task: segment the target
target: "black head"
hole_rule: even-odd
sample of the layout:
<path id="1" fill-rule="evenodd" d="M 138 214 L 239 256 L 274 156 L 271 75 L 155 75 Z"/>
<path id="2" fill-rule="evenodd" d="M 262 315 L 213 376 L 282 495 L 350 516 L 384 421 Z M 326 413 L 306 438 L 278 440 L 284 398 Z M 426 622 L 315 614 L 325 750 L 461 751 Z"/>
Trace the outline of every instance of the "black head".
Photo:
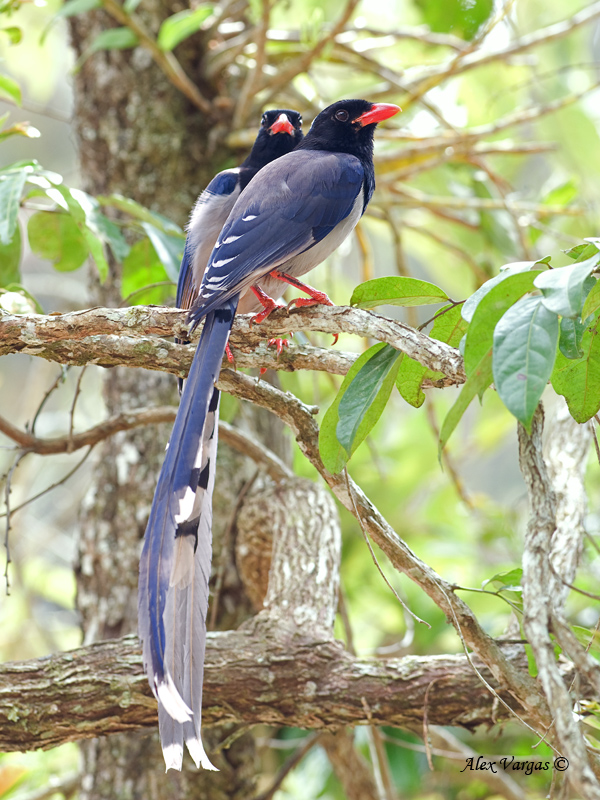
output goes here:
<path id="1" fill-rule="evenodd" d="M 302 149 L 319 149 L 334 152 L 343 152 L 367 158 L 372 155 L 374 131 L 377 123 L 394 115 L 400 111 L 399 107 L 391 104 L 375 103 L 360 99 L 341 100 L 331 105 L 318 114 L 301 146 Z"/>
<path id="2" fill-rule="evenodd" d="M 277 109 L 267 111 L 263 114 L 260 129 L 251 152 L 243 165 L 255 168 L 260 168 L 275 159 L 292 151 L 303 140 L 302 125 L 302 118 L 298 111 L 287 109 Z"/>

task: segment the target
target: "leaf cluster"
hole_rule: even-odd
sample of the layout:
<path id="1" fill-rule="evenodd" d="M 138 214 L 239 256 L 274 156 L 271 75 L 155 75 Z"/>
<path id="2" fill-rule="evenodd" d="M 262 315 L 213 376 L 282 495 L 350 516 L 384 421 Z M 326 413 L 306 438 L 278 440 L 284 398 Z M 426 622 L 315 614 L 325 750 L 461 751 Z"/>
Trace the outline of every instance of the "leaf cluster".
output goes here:
<path id="1" fill-rule="evenodd" d="M 532 419 L 548 381 L 557 393 L 564 396 L 574 419 L 581 424 L 592 418 L 600 409 L 600 353 L 598 341 L 598 326 L 600 318 L 600 286 L 597 275 L 600 265 L 600 239 L 588 238 L 582 244 L 567 251 L 574 264 L 553 269 L 550 257 L 535 261 L 506 264 L 497 276 L 487 281 L 465 301 L 452 302 L 442 289 L 428 282 L 406 277 L 374 279 L 356 287 L 350 304 L 369 309 L 382 305 L 413 306 L 451 301 L 435 314 L 431 337 L 460 348 L 463 355 L 467 379 L 443 424 L 440 436 L 440 449 L 444 447 L 472 400 L 483 395 L 493 385 L 507 410 L 529 431 Z M 417 409 L 424 402 L 423 381 L 427 378 L 433 381 L 444 376 L 427 369 L 406 355 L 380 343 L 372 346 L 359 358 L 346 376 L 334 401 L 324 418 L 320 438 L 320 451 L 325 464 L 333 472 L 339 472 L 379 419 L 395 385 L 403 398 Z"/>

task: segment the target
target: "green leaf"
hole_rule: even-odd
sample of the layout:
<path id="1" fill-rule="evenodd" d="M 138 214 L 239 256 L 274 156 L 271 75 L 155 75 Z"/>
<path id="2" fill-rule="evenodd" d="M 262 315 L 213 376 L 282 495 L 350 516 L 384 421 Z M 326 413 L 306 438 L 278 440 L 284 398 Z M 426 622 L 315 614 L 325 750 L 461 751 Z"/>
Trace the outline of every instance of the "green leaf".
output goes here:
<path id="1" fill-rule="evenodd" d="M 507 310 L 521 297 L 533 289 L 535 278 L 542 273 L 538 270 L 529 271 L 506 275 L 505 279 L 493 286 L 481 299 L 472 317 L 466 336 L 464 350 L 465 370 L 468 376 L 476 368 L 483 357 L 492 347 L 495 327 Z"/>
<path id="2" fill-rule="evenodd" d="M 557 355 L 555 366 L 551 378 L 552 386 L 557 393 L 565 397 L 571 415 L 579 423 L 584 423 L 593 417 L 600 408 L 600 337 L 598 333 L 598 315 L 596 315 L 594 326 L 587 329 L 584 333 L 581 340 L 581 348 L 584 356 L 578 360 L 569 360 L 560 351 Z"/>
<path id="3" fill-rule="evenodd" d="M 82 14 L 102 6 L 101 0 L 66 0 L 44 29 L 40 38 L 40 44 L 43 45 L 48 33 L 53 26 L 59 19 L 71 17 L 78 14 Z"/>
<path id="4" fill-rule="evenodd" d="M 596 631 L 575 625 L 571 625 L 571 630 L 581 645 L 594 655 L 597 659 L 600 655 L 600 643 L 597 638 Z M 600 728 L 600 720 L 596 720 L 595 727 Z"/>
<path id="5" fill-rule="evenodd" d="M 84 262 L 88 254 L 88 248 L 80 230 L 72 216 L 63 212 L 53 212 L 39 211 L 31 217 L 28 224 L 28 235 L 31 248 L 37 255 L 52 262 L 55 268 L 60 271 L 70 271 L 78 269 Z"/>
<path id="6" fill-rule="evenodd" d="M 482 589 L 491 584 L 496 591 L 522 591 L 522 585 L 523 569 L 519 567 L 511 570 L 498 573 L 491 578 L 483 582 Z"/>
<path id="7" fill-rule="evenodd" d="M 424 379 L 439 380 L 444 377 L 442 373 L 430 370 L 414 360 L 405 355 L 400 364 L 396 381 L 396 385 L 402 397 L 411 405 L 417 408 L 421 406 L 425 399 L 425 395 L 421 388 Z M 467 329 L 468 325 L 462 318 L 460 305 L 446 306 L 435 320 L 430 334 L 431 338 L 444 342 L 456 348 Z"/>
<path id="8" fill-rule="evenodd" d="M 388 345 L 379 349 L 376 344 L 374 348 L 370 348 L 371 356 L 361 368 L 347 387 L 340 401 L 338 409 L 338 422 L 336 428 L 336 436 L 349 458 L 366 437 L 380 417 L 386 405 L 393 387 L 402 354 Z"/>
<path id="9" fill-rule="evenodd" d="M 137 35 L 128 27 L 106 29 L 97 35 L 90 45 L 82 54 L 77 61 L 74 70 L 78 71 L 86 60 L 94 53 L 102 50 L 125 49 L 136 47 L 139 43 Z"/>
<path id="10" fill-rule="evenodd" d="M 368 281 L 356 287 L 350 301 L 350 305 L 365 309 L 371 309 L 381 305 L 414 306 L 446 302 L 449 298 L 443 290 L 429 282 L 407 277 L 386 277 Z"/>
<path id="11" fill-rule="evenodd" d="M 157 42 L 161 50 L 166 51 L 171 51 L 182 41 L 195 33 L 199 30 L 206 19 L 212 15 L 215 7 L 211 4 L 205 3 L 193 9 L 186 9 L 175 14 L 165 20 L 161 26 L 157 38 Z"/>
<path id="12" fill-rule="evenodd" d="M 153 225 L 143 221 L 142 226 L 146 232 L 170 280 L 177 284 L 178 279 L 180 262 L 183 254 L 183 249 L 184 245 L 180 238 L 176 238 L 164 233 Z"/>
<path id="13" fill-rule="evenodd" d="M 591 315 L 595 313 L 600 307 L 600 281 L 596 280 L 594 285 L 588 294 L 582 309 L 581 320 L 585 320 Z"/>
<path id="14" fill-rule="evenodd" d="M 552 372 L 555 361 L 559 331 L 558 316 L 547 309 L 541 297 L 528 297 L 520 300 L 507 311 L 496 326 L 493 339 L 493 373 L 496 389 L 505 406 L 529 431 L 533 415 Z"/>
<path id="15" fill-rule="evenodd" d="M 551 190 L 542 200 L 542 204 L 547 205 L 551 205 L 566 206 L 575 199 L 577 198 L 579 191 L 577 183 L 574 179 L 570 179 L 570 180 Z"/>
<path id="16" fill-rule="evenodd" d="M 69 17 L 91 11 L 101 7 L 101 0 L 67 0 L 56 14 L 56 18 Z"/>
<path id="17" fill-rule="evenodd" d="M 102 242 L 109 245 L 117 260 L 121 261 L 128 255 L 130 248 L 117 225 L 102 213 L 97 199 L 80 190 L 72 189 L 70 194 L 79 204 L 84 212 L 86 225 Z"/>
<path id="18" fill-rule="evenodd" d="M 132 48 L 138 45 L 139 40 L 136 34 L 128 27 L 123 27 L 119 28 L 115 28 L 102 31 L 94 40 L 90 46 L 90 52 L 93 53 L 101 50 L 124 49 Z"/>
<path id="19" fill-rule="evenodd" d="M 172 292 L 171 287 L 155 287 L 143 292 L 139 291 L 148 285 L 168 280 L 165 270 L 148 238 L 135 243 L 122 263 L 121 296 L 125 299 L 134 293 L 140 292 L 131 300 L 132 304 L 163 304 Z"/>
<path id="20" fill-rule="evenodd" d="M 493 0 L 447 0 L 415 0 L 415 4 L 422 10 L 425 22 L 434 32 L 451 33 L 466 40 L 471 40 L 475 35 L 480 27 L 489 17 L 493 10 Z"/>
<path id="21" fill-rule="evenodd" d="M 511 605 L 513 609 L 522 613 L 523 609 L 523 595 L 522 582 L 523 570 L 520 568 L 516 568 L 509 571 L 498 573 L 488 580 L 483 582 L 482 587 L 495 592 Z"/>
<path id="22" fill-rule="evenodd" d="M 542 302 L 547 309 L 555 314 L 567 317 L 578 317 L 582 310 L 584 300 L 593 285 L 589 283 L 588 279 L 600 260 L 600 255 L 595 255 L 585 261 L 557 269 L 550 270 L 537 277 L 534 285 L 541 290 L 543 294 Z"/>
<path id="23" fill-rule="evenodd" d="M 0 172 L 0 243 L 5 244 L 9 244 L 13 236 L 17 223 L 17 217 L 23 190 L 27 177 L 28 168 L 25 167 L 20 169 L 13 169 L 4 172 Z"/>
<path id="24" fill-rule="evenodd" d="M 599 248 L 593 243 L 584 243 L 576 246 L 565 251 L 565 254 L 571 258 L 580 262 L 586 260 L 599 252 Z"/>
<path id="25" fill-rule="evenodd" d="M 383 343 L 378 343 L 361 355 L 351 367 L 344 379 L 336 397 L 324 416 L 319 435 L 319 451 L 325 467 L 332 473 L 338 473 L 343 469 L 349 458 L 348 454 L 338 441 L 336 431 L 339 419 L 339 405 L 346 391 L 355 377 L 366 363 L 381 350 L 385 348 L 393 349 Z M 393 376 L 390 385 L 390 392 L 393 385 Z M 394 350 L 398 359 L 401 354 Z"/>
<path id="26" fill-rule="evenodd" d="M 462 308 L 462 316 L 467 322 L 471 322 L 476 309 L 483 298 L 497 285 L 511 276 L 517 274 L 531 270 L 537 264 L 543 262 L 529 261 L 524 262 L 515 262 L 505 265 L 497 276 L 487 281 L 472 295 L 467 299 Z"/>
<path id="27" fill-rule="evenodd" d="M 419 408 L 425 400 L 425 395 L 421 387 L 424 379 L 428 371 L 428 369 L 415 360 L 404 355 L 399 367 L 398 373 L 396 379 L 396 386 L 403 399 L 415 408 Z"/>
<path id="28" fill-rule="evenodd" d="M 20 271 L 21 251 L 21 233 L 18 223 L 13 234 L 11 241 L 7 244 L 0 243 L 0 286 L 5 288 L 10 284 L 19 283 L 21 279 Z"/>
<path id="29" fill-rule="evenodd" d="M 440 433 L 439 452 L 442 451 L 466 410 L 476 395 L 481 396 L 492 382 L 492 352 L 490 348 L 462 387 L 459 396 L 446 416 Z"/>
<path id="30" fill-rule="evenodd" d="M 16 45 L 21 41 L 22 37 L 22 30 L 18 27 L 14 26 L 11 26 L 0 29 L 3 33 L 9 37 L 11 45 Z"/>
<path id="31" fill-rule="evenodd" d="M 184 241 L 185 235 L 181 228 L 165 216 L 150 210 L 135 201 L 118 194 L 113 194 L 108 196 L 99 195 L 97 199 L 99 203 L 117 208 L 133 217 L 142 221 L 148 222 L 160 230 L 171 235 L 178 236 Z"/>
<path id="32" fill-rule="evenodd" d="M 15 103 L 16 105 L 21 106 L 22 102 L 22 97 L 19 85 L 12 79 L 5 75 L 0 74 L 0 97 L 2 96 L 7 97 Z"/>
<path id="33" fill-rule="evenodd" d="M 583 334 L 587 326 L 578 319 L 572 319 L 564 316 L 560 321 L 559 350 L 567 359 L 577 359 L 583 357 L 583 352 L 581 348 L 581 342 Z"/>
<path id="34" fill-rule="evenodd" d="M 76 224 L 87 246 L 89 253 L 93 258 L 97 267 L 100 279 L 103 283 L 108 275 L 109 269 L 104 252 L 102 239 L 96 232 L 94 227 L 89 225 L 88 215 L 92 215 L 95 201 L 87 194 L 78 190 L 70 190 L 62 185 L 57 185 L 54 190 L 48 190 L 47 195 L 55 194 L 57 201 L 60 197 L 66 204 L 68 210 Z"/>

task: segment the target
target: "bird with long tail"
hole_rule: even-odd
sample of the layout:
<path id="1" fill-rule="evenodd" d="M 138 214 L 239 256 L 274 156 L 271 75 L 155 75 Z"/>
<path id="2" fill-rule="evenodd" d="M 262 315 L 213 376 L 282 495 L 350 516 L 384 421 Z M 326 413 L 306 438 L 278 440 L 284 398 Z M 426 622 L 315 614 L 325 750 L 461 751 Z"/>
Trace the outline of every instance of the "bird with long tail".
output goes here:
<path id="1" fill-rule="evenodd" d="M 216 241 L 189 317 L 192 329 L 203 319 L 205 323 L 186 382 L 151 508 L 140 565 L 139 598 L 139 630 L 147 675 L 159 707 L 159 731 L 167 768 L 181 769 L 184 741 L 196 765 L 214 769 L 203 748 L 201 737 L 201 702 L 211 555 L 212 492 L 215 478 L 219 393 L 215 386 L 239 301 L 251 293 L 263 310 L 254 318 L 259 322 L 272 311 L 289 283 L 310 295 L 295 302 L 296 306 L 330 302 L 326 295 L 303 284 L 298 278 L 325 260 L 352 231 L 365 210 L 374 190 L 373 140 L 376 124 L 401 110 L 395 105 L 346 99 L 329 106 L 316 117 L 308 134 L 295 150 L 260 169 L 237 199 Z"/>

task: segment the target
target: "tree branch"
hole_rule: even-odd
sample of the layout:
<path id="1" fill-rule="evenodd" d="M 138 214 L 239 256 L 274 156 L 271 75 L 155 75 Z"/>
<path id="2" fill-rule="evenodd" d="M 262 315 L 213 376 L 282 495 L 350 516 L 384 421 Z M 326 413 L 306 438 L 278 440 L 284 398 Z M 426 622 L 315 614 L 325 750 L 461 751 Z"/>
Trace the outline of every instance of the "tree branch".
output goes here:
<path id="1" fill-rule="evenodd" d="M 99 308 L 54 315 L 12 315 L 0 312 L 0 355 L 21 352 L 59 362 L 80 365 L 94 363 L 103 366 L 134 366 L 167 371 L 186 376 L 193 354 L 193 348 L 145 337 L 149 335 L 187 337 L 187 312 L 167 308 L 137 306 L 123 309 Z M 355 354 L 345 354 L 330 350 L 328 360 L 324 360 L 324 351 L 313 348 L 292 346 L 277 359 L 275 352 L 265 346 L 265 339 L 303 330 L 335 334 L 347 333 L 388 343 L 430 369 L 441 372 L 453 383 L 463 383 L 465 379 L 462 358 L 457 350 L 401 323 L 369 311 L 341 306 L 328 307 L 318 306 L 289 311 L 283 309 L 272 314 L 259 326 L 252 324 L 250 315 L 236 317 L 231 337 L 237 367 L 264 366 L 282 369 L 311 368 L 345 374 L 356 358 Z"/>
<path id="2" fill-rule="evenodd" d="M 305 640 L 298 636 L 281 637 L 276 630 L 269 636 L 263 628 L 258 636 L 243 630 L 208 634 L 205 669 L 203 722 L 206 726 L 227 722 L 243 725 L 265 724 L 320 729 L 367 723 L 363 697 L 370 708 L 373 723 L 395 726 L 420 723 L 427 686 L 435 680 L 435 700 L 429 707 L 430 723 L 470 728 L 496 720 L 493 699 L 477 679 L 464 656 L 407 657 L 387 660 L 354 658 L 338 642 Z M 0 666 L 0 751 L 22 751 L 37 748 L 47 749 L 69 741 L 157 726 L 156 703 L 148 687 L 137 637 L 131 635 L 118 640 L 109 640 L 38 660 L 7 663 Z"/>
<path id="3" fill-rule="evenodd" d="M 519 447 L 520 465 L 528 490 L 531 513 L 526 536 L 523 557 L 523 573 L 524 629 L 533 650 L 539 672 L 539 678 L 553 715 L 553 724 L 562 752 L 569 762 L 569 783 L 585 797 L 595 800 L 600 799 L 600 785 L 590 766 L 583 738 L 574 713 L 574 704 L 559 670 L 550 633 L 550 619 L 552 614 L 554 581 L 550 569 L 550 551 L 551 539 L 556 527 L 556 500 L 542 454 L 543 412 L 539 406 L 533 418 L 531 435 L 519 424 Z"/>
<path id="4" fill-rule="evenodd" d="M 454 588 L 425 563 L 419 559 L 391 527 L 358 486 L 343 474 L 333 475 L 323 466 L 318 449 L 318 428 L 310 409 L 294 397 L 264 383 L 258 383 L 244 375 L 223 369 L 217 386 L 225 391 L 271 410 L 290 427 L 303 453 L 320 473 L 338 499 L 358 520 L 363 530 L 385 553 L 394 567 L 415 582 L 437 605 L 455 627 L 465 648 L 471 648 L 488 667 L 498 682 L 509 689 L 514 698 L 518 698 L 526 715 L 543 731 L 550 727 L 551 719 L 546 701 L 539 688 L 526 670 L 516 670 L 504 655 L 501 646 L 485 633 L 469 606 L 456 596 Z"/>

